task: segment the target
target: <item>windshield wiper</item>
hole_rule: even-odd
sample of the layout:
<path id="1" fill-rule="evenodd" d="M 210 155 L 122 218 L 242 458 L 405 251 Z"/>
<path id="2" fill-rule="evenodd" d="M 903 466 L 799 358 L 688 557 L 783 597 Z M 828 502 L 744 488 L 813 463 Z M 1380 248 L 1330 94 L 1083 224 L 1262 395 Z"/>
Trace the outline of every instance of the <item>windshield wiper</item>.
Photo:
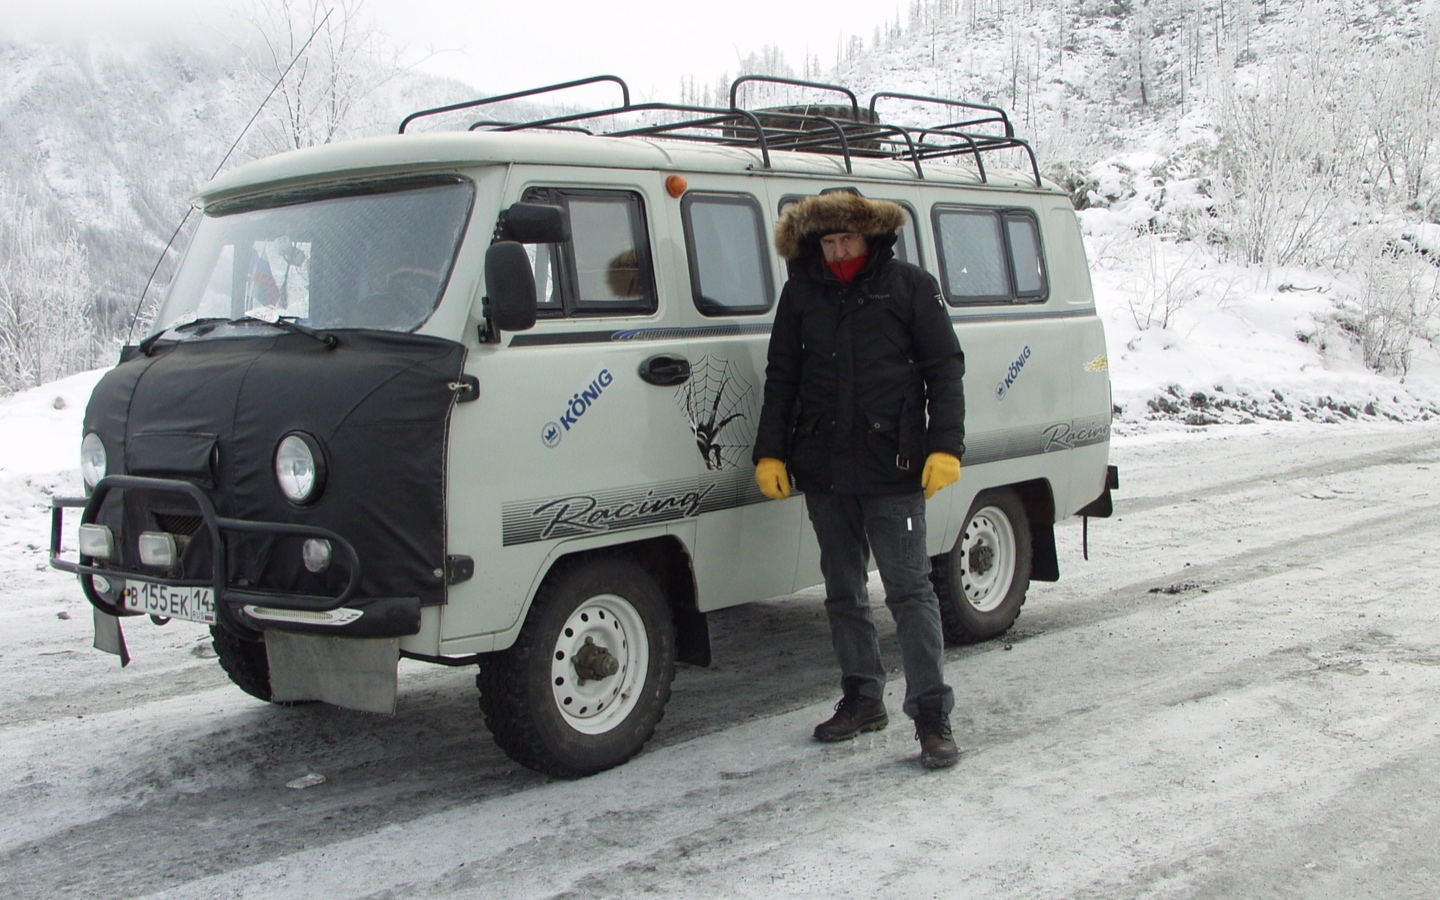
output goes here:
<path id="1" fill-rule="evenodd" d="M 327 349 L 334 349 L 339 343 L 338 339 L 333 333 L 319 331 L 309 326 L 301 324 L 293 319 L 280 318 L 273 321 L 266 319 L 251 319 L 286 331 L 305 335 L 324 344 Z"/>
<path id="2" fill-rule="evenodd" d="M 247 310 L 241 318 L 233 321 L 237 323 L 243 321 L 257 321 L 286 331 L 305 335 L 324 344 L 327 349 L 334 349 L 339 343 L 338 338 L 327 332 L 321 332 L 309 326 L 300 324 L 296 316 L 285 317 L 275 306 L 263 306 Z"/>
<path id="3" fill-rule="evenodd" d="M 327 349 L 334 349 L 339 343 L 338 338 L 331 333 L 319 331 L 309 326 L 301 324 L 292 318 L 271 317 L 263 315 L 252 315 L 253 311 L 234 319 L 223 317 L 210 317 L 193 320 L 172 326 L 148 337 L 140 343 L 138 349 L 147 356 L 160 339 L 171 332 L 186 332 L 197 331 L 203 334 L 223 324 L 234 325 L 252 323 L 267 325 L 289 332 L 302 334 L 324 344 Z"/>

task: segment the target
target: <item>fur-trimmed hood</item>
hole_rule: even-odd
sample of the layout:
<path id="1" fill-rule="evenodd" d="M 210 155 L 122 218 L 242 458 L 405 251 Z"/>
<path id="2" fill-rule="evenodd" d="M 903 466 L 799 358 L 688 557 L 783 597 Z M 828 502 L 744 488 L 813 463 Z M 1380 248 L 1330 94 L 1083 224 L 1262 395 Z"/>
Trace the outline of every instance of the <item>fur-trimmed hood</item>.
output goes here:
<path id="1" fill-rule="evenodd" d="M 903 207 L 891 201 L 870 199 L 844 190 L 805 198 L 786 208 L 777 222 L 775 230 L 775 245 L 782 258 L 792 261 L 801 256 L 808 242 L 818 244 L 818 239 L 824 235 L 842 231 L 855 232 L 869 239 L 893 234 L 906 222 Z"/>

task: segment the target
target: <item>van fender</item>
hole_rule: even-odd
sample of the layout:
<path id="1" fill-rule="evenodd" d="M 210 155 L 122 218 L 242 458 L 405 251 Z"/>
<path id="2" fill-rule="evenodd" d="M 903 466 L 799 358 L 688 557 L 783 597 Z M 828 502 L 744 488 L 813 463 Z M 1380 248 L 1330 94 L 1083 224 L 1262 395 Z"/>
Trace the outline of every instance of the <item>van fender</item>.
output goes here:
<path id="1" fill-rule="evenodd" d="M 691 556 L 694 533 L 694 522 L 625 532 L 623 541 L 615 542 L 614 537 L 582 538 L 555 544 L 539 567 L 517 619 L 512 627 L 493 636 L 488 651 L 501 651 L 514 644 L 544 580 L 559 562 L 577 556 L 593 554 L 626 554 L 637 559 L 660 584 L 670 606 L 677 639 L 677 661 L 702 667 L 711 665 L 711 652 L 707 616 L 698 609 L 698 593 Z"/>
<path id="2" fill-rule="evenodd" d="M 1053 491 L 1048 481 L 1043 478 L 1013 485 L 1026 509 L 1030 524 L 1032 555 L 1030 577 L 1032 581 L 1055 582 L 1059 580 L 1058 557 L 1054 532 L 1055 508 Z"/>

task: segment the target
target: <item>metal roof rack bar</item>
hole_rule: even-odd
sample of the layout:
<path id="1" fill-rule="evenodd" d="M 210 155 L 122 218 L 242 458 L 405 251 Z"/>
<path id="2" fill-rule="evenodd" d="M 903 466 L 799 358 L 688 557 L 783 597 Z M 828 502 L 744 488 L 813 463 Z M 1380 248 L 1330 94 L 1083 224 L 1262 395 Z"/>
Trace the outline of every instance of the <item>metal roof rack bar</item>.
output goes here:
<path id="1" fill-rule="evenodd" d="M 1014 130 L 1005 110 L 996 106 L 972 103 L 951 99 L 902 93 L 881 91 L 872 95 L 869 104 L 869 111 L 873 119 L 879 116 L 876 111 L 879 100 L 883 98 L 899 99 L 991 112 L 993 116 L 954 124 L 946 127 L 958 127 L 984 124 L 993 122 L 1003 124 L 1005 131 L 1005 137 L 1014 138 Z"/>
<path id="2" fill-rule="evenodd" d="M 844 159 L 847 174 L 853 174 L 852 153 L 847 131 L 855 128 L 854 123 L 848 126 L 829 116 L 800 113 L 788 110 L 757 110 L 753 112 L 733 106 L 732 112 L 748 115 L 763 130 L 768 130 L 767 141 L 773 148 L 795 151 L 813 149 L 823 152 L 823 148 L 834 146 L 832 138 L 825 129 L 811 130 L 804 128 L 805 123 L 814 122 L 827 126 L 839 143 L 839 150 Z M 770 120 L 794 120 L 799 127 L 791 128 L 774 125 L 766 126 L 759 121 L 761 116 Z M 869 128 L 864 133 L 868 136 Z"/>
<path id="3" fill-rule="evenodd" d="M 853 118 L 859 122 L 860 116 L 858 97 L 850 90 L 842 86 L 767 75 L 743 75 L 732 82 L 730 93 L 730 101 L 731 107 L 736 109 L 740 108 L 737 102 L 739 87 L 742 83 L 751 82 L 769 83 L 812 88 L 846 95 L 849 99 L 854 113 Z"/>
<path id="4" fill-rule="evenodd" d="M 477 120 L 467 127 L 467 131 L 477 131 L 489 129 L 499 129 L 503 127 L 520 125 L 524 127 L 525 123 L 495 120 Z M 589 129 L 578 126 L 551 126 L 547 130 L 567 131 L 591 135 L 595 133 Z"/>
<path id="5" fill-rule="evenodd" d="M 651 111 L 670 111 L 702 114 L 709 117 L 702 120 L 660 124 L 611 132 L 603 132 L 602 136 L 612 137 L 662 134 L 683 139 L 717 142 L 704 137 L 680 135 L 673 133 L 683 128 L 714 127 L 725 121 L 743 117 L 756 132 L 755 142 L 761 153 L 764 168 L 771 168 L 767 133 L 754 114 L 745 109 L 726 109 L 661 103 L 627 104 L 623 106 L 600 110 L 570 114 L 497 128 L 496 131 L 514 131 L 536 128 L 549 128 L 567 123 L 589 119 L 611 117 L 622 114 Z"/>
<path id="6" fill-rule="evenodd" d="M 626 107 L 630 107 L 629 90 L 625 82 L 617 76 L 609 75 L 600 75 L 583 79 L 536 88 L 504 95 L 485 98 L 418 111 L 410 114 L 403 119 L 397 132 L 404 134 L 408 125 L 416 119 L 466 109 L 549 93 L 600 82 L 612 82 L 620 86 L 622 94 L 622 104 Z"/>
<path id="7" fill-rule="evenodd" d="M 970 155 L 973 157 L 981 183 L 988 183 L 988 177 L 985 170 L 980 146 L 974 137 L 960 132 L 941 132 L 948 138 L 959 138 L 968 145 Z M 934 131 L 930 129 L 922 129 L 920 137 L 920 143 L 922 147 L 918 154 L 923 158 L 934 158 L 957 155 L 954 145 L 924 148 L 925 140 Z"/>
<path id="8" fill-rule="evenodd" d="M 531 121 L 476 121 L 468 128 L 492 132 L 532 130 L 571 131 L 599 137 L 643 136 L 705 144 L 758 149 L 764 168 L 772 168 L 771 149 L 841 157 L 847 174 L 854 174 L 853 158 L 905 160 L 913 164 L 917 178 L 925 179 L 923 161 L 964 155 L 973 158 L 980 183 L 988 183 L 984 153 L 1015 148 L 1026 152 L 1037 188 L 1043 185 L 1034 151 L 1027 142 L 1015 137 L 1008 115 L 999 107 L 943 98 L 884 91 L 871 95 L 868 110 L 862 110 L 853 92 L 841 86 L 775 76 L 745 75 L 731 84 L 731 105 L 729 109 L 654 102 L 633 105 L 627 85 L 616 76 L 603 75 L 411 113 L 401 123 L 400 132 L 418 118 L 537 96 L 595 83 L 612 82 L 621 88 L 621 105 L 553 115 Z M 844 94 L 849 104 L 806 104 L 752 110 L 738 106 L 739 87 L 746 82 L 784 84 Z M 982 115 L 937 126 L 900 126 L 879 121 L 876 109 L 884 98 L 973 110 Z M 621 121 L 617 117 L 650 112 L 677 113 L 679 120 L 638 125 Z M 969 130 L 981 126 L 1000 126 L 1004 133 L 976 132 Z M 594 120 L 610 119 L 607 131 Z M 853 119 L 845 116 L 846 105 Z"/>

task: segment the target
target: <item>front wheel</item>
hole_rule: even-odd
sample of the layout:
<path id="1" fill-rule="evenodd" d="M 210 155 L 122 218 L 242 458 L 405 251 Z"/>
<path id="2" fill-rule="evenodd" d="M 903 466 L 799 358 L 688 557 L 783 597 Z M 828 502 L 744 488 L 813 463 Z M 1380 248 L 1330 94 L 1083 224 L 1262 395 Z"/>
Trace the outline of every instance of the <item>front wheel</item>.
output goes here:
<path id="1" fill-rule="evenodd" d="M 1001 635 L 1013 625 L 1023 605 L 1031 576 L 1032 544 L 1027 511 L 1013 490 L 1000 489 L 983 492 L 975 498 L 954 549 L 932 560 L 932 576 L 939 601 L 944 635 L 948 644 L 978 643 Z"/>
<path id="2" fill-rule="evenodd" d="M 212 644 L 221 666 L 233 683 L 249 694 L 261 700 L 283 706 L 297 705 L 313 701 L 275 701 L 272 694 L 267 652 L 264 642 L 244 640 L 223 627 L 211 625 Z"/>
<path id="3" fill-rule="evenodd" d="M 562 562 L 545 578 L 514 646 L 483 658 L 477 683 L 486 724 L 503 752 L 524 766 L 549 774 L 572 778 L 588 775 L 622 764 L 641 750 L 663 715 L 674 674 L 675 638 L 669 607 L 656 581 L 633 559 L 616 556 Z"/>

